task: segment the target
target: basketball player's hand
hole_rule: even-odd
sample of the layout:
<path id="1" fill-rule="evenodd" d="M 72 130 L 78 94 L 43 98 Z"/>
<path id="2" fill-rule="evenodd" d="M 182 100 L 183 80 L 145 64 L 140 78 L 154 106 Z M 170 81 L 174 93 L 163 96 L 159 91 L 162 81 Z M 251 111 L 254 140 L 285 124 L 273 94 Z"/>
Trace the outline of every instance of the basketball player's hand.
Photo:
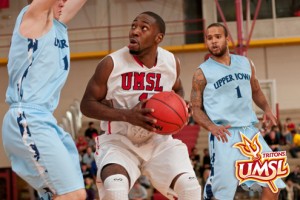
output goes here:
<path id="1" fill-rule="evenodd" d="M 158 121 L 157 120 L 147 114 L 149 114 L 155 111 L 154 110 L 149 108 L 145 108 L 145 102 L 147 101 L 146 99 L 141 101 L 138 104 L 130 110 L 130 112 L 127 117 L 127 122 L 128 122 L 134 125 L 139 126 L 149 131 L 156 131 L 156 129 L 151 125 L 154 124 Z"/>
<path id="2" fill-rule="evenodd" d="M 231 133 L 227 130 L 232 127 L 229 125 L 224 126 L 220 125 L 222 126 L 213 125 L 209 130 L 212 134 L 213 135 L 218 139 L 218 141 L 222 140 L 223 144 L 224 142 L 228 142 L 227 135 L 230 136 L 231 136 Z"/>
<path id="3" fill-rule="evenodd" d="M 271 127 L 277 125 L 277 119 L 274 114 L 273 114 L 271 110 L 270 111 L 266 111 L 263 116 L 263 120 L 262 123 L 266 125 L 266 127 L 270 128 Z"/>

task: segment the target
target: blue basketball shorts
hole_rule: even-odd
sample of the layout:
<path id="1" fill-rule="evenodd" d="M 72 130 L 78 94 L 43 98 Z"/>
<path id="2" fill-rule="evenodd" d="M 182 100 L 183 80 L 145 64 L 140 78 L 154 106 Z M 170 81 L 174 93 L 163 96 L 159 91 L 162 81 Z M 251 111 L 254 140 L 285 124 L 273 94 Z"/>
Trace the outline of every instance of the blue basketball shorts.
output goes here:
<path id="1" fill-rule="evenodd" d="M 7 155 L 11 162 L 12 168 L 18 175 L 38 191 L 40 197 L 44 199 L 50 199 L 52 195 L 60 195 L 84 188 L 84 184 L 79 161 L 79 155 L 75 144 L 71 136 L 60 127 L 58 125 L 52 113 L 43 108 L 35 106 L 22 106 L 22 109 L 12 105 L 4 117 L 2 131 L 4 148 Z"/>
<path id="2" fill-rule="evenodd" d="M 213 196 L 215 199 L 230 200 L 234 199 L 235 192 L 239 182 L 236 177 L 235 170 L 235 162 L 238 160 L 249 160 L 249 158 L 243 155 L 238 148 L 232 146 L 237 143 L 242 141 L 240 134 L 241 131 L 245 136 L 251 140 L 259 131 L 255 126 L 251 126 L 247 127 L 243 127 L 233 128 L 228 129 L 232 136 L 227 136 L 229 142 L 225 143 L 219 141 L 209 132 L 209 148 L 211 160 L 211 170 L 209 178 L 207 180 L 204 190 L 204 199 L 211 199 Z M 268 145 L 263 138 L 262 135 L 259 135 L 259 141 L 262 146 L 262 152 L 272 152 Z M 249 187 L 254 187 L 259 185 L 264 187 L 268 187 L 267 184 L 251 181 L 246 181 L 245 184 Z M 275 180 L 275 185 L 279 188 L 284 188 L 285 186 L 284 182 L 280 179 Z"/>

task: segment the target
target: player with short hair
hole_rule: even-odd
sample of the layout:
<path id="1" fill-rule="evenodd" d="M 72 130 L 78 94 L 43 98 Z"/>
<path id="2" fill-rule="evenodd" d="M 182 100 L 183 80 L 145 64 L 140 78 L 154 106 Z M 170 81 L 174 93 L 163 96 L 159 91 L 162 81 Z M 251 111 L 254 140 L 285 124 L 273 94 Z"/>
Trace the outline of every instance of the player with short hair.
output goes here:
<path id="1" fill-rule="evenodd" d="M 23 8 L 18 16 L 13 33 L 9 55 L 8 64 L 9 83 L 6 95 L 6 102 L 11 106 L 4 117 L 2 129 L 4 148 L 12 164 L 12 169 L 38 192 L 40 199 L 48 200 L 52 199 L 61 200 L 82 200 L 86 198 L 86 195 L 79 161 L 78 152 L 71 136 L 60 127 L 58 125 L 53 113 L 58 104 L 60 93 L 69 73 L 70 63 L 70 54 L 66 23 L 71 20 L 84 4 L 87 0 L 34 0 L 29 2 L 31 4 Z"/>
<path id="2" fill-rule="evenodd" d="M 209 142 L 211 162 L 211 172 L 204 189 L 204 199 L 212 199 L 233 200 L 238 183 L 238 179 L 235 176 L 235 161 L 246 159 L 233 145 L 241 141 L 240 132 L 251 138 L 260 131 L 254 126 L 258 121 L 252 107 L 252 100 L 264 111 L 264 119 L 268 118 L 271 124 L 276 125 L 277 121 L 261 89 L 256 76 L 253 62 L 243 56 L 230 54 L 228 48 L 228 32 L 224 25 L 217 23 L 210 24 L 206 31 L 206 43 L 211 56 L 208 60 L 201 64 L 194 74 L 192 83 L 191 100 L 194 120 L 209 131 Z M 247 181 L 244 186 L 251 189 L 258 188 L 260 190 L 263 185 L 262 194 L 262 200 L 274 200 L 278 198 L 278 193 L 273 193 L 267 184 Z M 260 134 L 259 140 L 262 145 L 262 152 L 272 152 L 266 143 Z M 278 188 L 282 188 L 286 186 L 281 179 L 277 179 L 275 183 Z"/>
<path id="3" fill-rule="evenodd" d="M 100 198 L 112 200 L 126 200 L 130 189 L 141 174 L 147 176 L 155 188 L 168 198 L 172 199 L 176 197 L 181 200 L 199 200 L 201 196 L 201 188 L 191 165 L 186 145 L 179 140 L 173 139 L 171 135 L 161 135 L 154 133 L 155 129 L 151 124 L 157 121 L 153 118 L 145 115 L 154 111 L 143 107 L 146 100 L 156 93 L 164 91 L 174 91 L 183 97 L 183 89 L 180 78 L 180 65 L 178 59 L 171 53 L 158 46 L 164 38 L 165 32 L 165 24 L 162 18 L 153 12 L 143 12 L 133 20 L 129 34 L 129 45 L 114 52 L 102 59 L 88 84 L 81 103 L 81 112 L 88 117 L 101 120 L 101 129 L 106 132 L 97 138 L 97 145 L 96 157 L 98 169 L 98 184 Z"/>

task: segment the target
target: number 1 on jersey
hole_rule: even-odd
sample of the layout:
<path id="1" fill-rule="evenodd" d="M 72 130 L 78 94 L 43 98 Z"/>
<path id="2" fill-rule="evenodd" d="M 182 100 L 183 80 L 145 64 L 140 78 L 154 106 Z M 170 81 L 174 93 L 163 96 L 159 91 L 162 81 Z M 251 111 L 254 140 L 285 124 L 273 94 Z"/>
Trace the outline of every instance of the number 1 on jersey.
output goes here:
<path id="1" fill-rule="evenodd" d="M 235 88 L 237 92 L 237 98 L 242 98 L 241 92 L 239 86 Z"/>

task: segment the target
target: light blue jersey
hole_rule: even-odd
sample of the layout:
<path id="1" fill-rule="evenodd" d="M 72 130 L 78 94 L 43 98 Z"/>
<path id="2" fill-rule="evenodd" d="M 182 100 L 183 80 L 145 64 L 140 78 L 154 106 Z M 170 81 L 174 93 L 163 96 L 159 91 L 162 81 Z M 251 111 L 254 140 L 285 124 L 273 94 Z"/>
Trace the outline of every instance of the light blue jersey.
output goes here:
<path id="1" fill-rule="evenodd" d="M 211 200 L 214 196 L 214 199 L 230 200 L 234 199 L 236 188 L 239 182 L 235 174 L 235 162 L 238 160 L 245 160 L 249 159 L 238 150 L 232 146 L 241 141 L 240 132 L 244 133 L 248 138 L 252 138 L 260 131 L 254 126 L 258 121 L 252 106 L 252 91 L 250 81 L 252 72 L 249 60 L 245 57 L 237 55 L 230 54 L 231 62 L 229 67 L 215 61 L 211 58 L 199 66 L 205 76 L 207 83 L 204 90 L 203 97 L 203 103 L 205 111 L 209 118 L 217 125 L 232 125 L 228 130 L 232 136 L 227 136 L 228 142 L 218 141 L 215 136 L 210 133 L 208 138 L 211 163 L 211 170 L 210 175 L 206 182 L 203 195 L 205 200 Z M 261 190 L 261 186 L 267 187 L 267 184 L 251 181 L 246 181 L 243 186 L 252 190 L 256 188 Z M 262 146 L 262 152 L 270 152 L 272 151 L 261 135 L 259 135 L 259 141 Z M 281 179 L 277 179 L 274 184 L 279 188 L 283 188 L 286 186 Z"/>
<path id="2" fill-rule="evenodd" d="M 203 95 L 204 107 L 205 110 L 210 119 L 217 125 L 230 125 L 233 127 L 241 127 L 248 126 L 258 122 L 252 107 L 252 92 L 250 83 L 251 73 L 251 67 L 248 59 L 242 56 L 230 54 L 231 60 L 230 66 L 226 66 L 215 61 L 211 58 L 199 66 L 199 67 L 203 72 L 207 82 Z"/>
<path id="3" fill-rule="evenodd" d="M 52 112 L 57 107 L 61 90 L 66 80 L 69 71 L 70 55 L 68 40 L 67 29 L 65 25 L 54 19 L 54 24 L 47 34 L 37 39 L 29 39 L 22 36 L 19 32 L 19 27 L 24 13 L 28 7 L 27 5 L 21 12 L 17 19 L 11 43 L 8 62 L 9 84 L 6 95 L 6 101 L 8 104 L 21 103 L 37 105 L 41 106 Z"/>
<path id="4" fill-rule="evenodd" d="M 66 26 L 56 20 L 53 20 L 53 25 L 48 33 L 37 39 L 29 39 L 21 35 L 19 31 L 22 18 L 28 7 L 27 5 L 20 13 L 17 19 L 12 38 L 8 64 L 9 84 L 6 95 L 6 101 L 10 106 L 3 120 L 2 134 L 4 149 L 11 162 L 13 171 L 16 173 L 38 191 L 41 200 L 51 200 L 53 195 L 60 195 L 84 188 L 84 184 L 80 166 L 78 152 L 72 137 L 60 127 L 52 114 L 58 104 L 61 90 L 66 80 L 69 70 L 69 47 Z"/>

